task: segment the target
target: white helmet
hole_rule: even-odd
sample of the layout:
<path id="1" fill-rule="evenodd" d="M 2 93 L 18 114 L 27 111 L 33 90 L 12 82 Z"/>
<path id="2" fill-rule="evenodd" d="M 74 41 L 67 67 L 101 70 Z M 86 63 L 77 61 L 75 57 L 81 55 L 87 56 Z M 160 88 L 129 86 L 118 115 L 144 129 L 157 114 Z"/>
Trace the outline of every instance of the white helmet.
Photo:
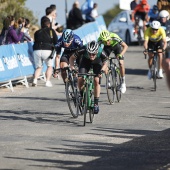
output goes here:
<path id="1" fill-rule="evenodd" d="M 151 28 L 155 29 L 159 29 L 161 26 L 160 22 L 158 21 L 152 21 L 150 25 Z"/>
<path id="2" fill-rule="evenodd" d="M 163 18 L 167 18 L 168 21 L 169 19 L 169 12 L 165 10 L 162 10 L 161 12 L 160 10 L 159 17 Z"/>

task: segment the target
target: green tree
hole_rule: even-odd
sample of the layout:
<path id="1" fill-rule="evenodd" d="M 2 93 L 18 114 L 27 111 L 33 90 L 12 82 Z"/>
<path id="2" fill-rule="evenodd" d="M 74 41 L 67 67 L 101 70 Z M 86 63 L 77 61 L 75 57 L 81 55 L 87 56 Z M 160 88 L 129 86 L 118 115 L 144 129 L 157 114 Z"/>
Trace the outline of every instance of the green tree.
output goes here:
<path id="1" fill-rule="evenodd" d="M 116 5 L 115 7 L 109 10 L 103 15 L 106 25 L 107 27 L 109 24 L 112 20 L 118 13 L 122 11 L 119 7 L 119 5 Z"/>
<path id="2" fill-rule="evenodd" d="M 38 20 L 39 19 L 34 16 L 32 11 L 25 7 L 25 4 L 26 0 L 0 0 L 1 5 L 0 8 L 1 12 L 0 19 L 1 23 L 0 21 L 0 29 L 2 29 L 3 25 L 2 25 L 4 18 L 8 16 L 8 15 L 12 15 L 15 16 L 16 20 L 17 19 L 21 17 L 24 17 L 29 19 L 31 23 L 32 24 L 37 25 Z"/>

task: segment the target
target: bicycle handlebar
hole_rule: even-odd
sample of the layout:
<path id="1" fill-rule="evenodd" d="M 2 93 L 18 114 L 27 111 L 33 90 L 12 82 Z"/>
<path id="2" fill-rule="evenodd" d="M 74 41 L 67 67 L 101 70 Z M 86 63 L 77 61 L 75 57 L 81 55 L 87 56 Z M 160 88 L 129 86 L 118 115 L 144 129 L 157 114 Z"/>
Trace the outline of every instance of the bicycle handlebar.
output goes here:
<path id="1" fill-rule="evenodd" d="M 91 73 L 78 73 L 78 77 L 87 76 L 99 76 L 97 74 Z"/>

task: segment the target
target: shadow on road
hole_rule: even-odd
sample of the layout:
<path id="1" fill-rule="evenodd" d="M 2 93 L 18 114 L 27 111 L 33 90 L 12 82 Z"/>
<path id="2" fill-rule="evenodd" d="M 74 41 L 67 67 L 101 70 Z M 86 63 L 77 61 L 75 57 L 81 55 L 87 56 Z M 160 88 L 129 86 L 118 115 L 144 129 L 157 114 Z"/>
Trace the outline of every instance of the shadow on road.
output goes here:
<path id="1" fill-rule="evenodd" d="M 139 75 L 145 75 L 146 76 L 148 72 L 148 70 L 146 69 L 134 69 L 126 68 L 125 71 L 126 74 Z"/>
<path id="2" fill-rule="evenodd" d="M 49 147 L 41 149 L 24 148 L 26 150 L 36 152 L 41 152 L 42 154 L 48 152 L 56 153 L 56 159 L 52 158 L 46 159 L 38 159 L 26 157 L 17 157 L 13 156 L 4 158 L 11 159 L 28 160 L 30 167 L 48 168 L 52 168 L 70 170 L 132 170 L 168 170 L 170 167 L 170 128 L 163 131 L 150 131 L 144 130 L 122 129 L 115 129 L 98 127 L 98 128 L 92 130 L 97 133 L 94 133 L 91 135 L 99 135 L 103 137 L 115 137 L 126 138 L 128 137 L 132 139 L 127 142 L 120 144 L 116 144 L 97 142 L 86 142 L 75 140 L 71 140 L 63 141 L 65 144 L 66 142 L 69 144 L 63 145 L 63 148 L 53 148 Z M 90 156 L 96 158 L 92 161 L 88 162 L 84 162 L 84 160 L 79 159 L 76 161 L 70 161 L 58 160 L 57 157 L 58 154 L 71 155 L 75 157 L 80 156 Z M 138 135 L 144 135 L 141 137 L 135 137 Z M 46 163 L 49 165 L 42 165 L 42 163 Z M 29 162 L 34 161 L 34 165 Z M 79 143 L 76 146 L 75 143 Z M 37 163 L 35 166 L 35 161 Z"/>

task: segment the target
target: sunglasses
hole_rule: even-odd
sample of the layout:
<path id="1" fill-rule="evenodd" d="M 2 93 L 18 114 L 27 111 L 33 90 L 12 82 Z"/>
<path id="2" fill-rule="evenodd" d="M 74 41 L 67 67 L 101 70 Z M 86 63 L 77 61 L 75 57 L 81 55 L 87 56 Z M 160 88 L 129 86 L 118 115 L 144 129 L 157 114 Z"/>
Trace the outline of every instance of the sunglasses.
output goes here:
<path id="1" fill-rule="evenodd" d="M 88 53 L 90 57 L 91 56 L 95 56 L 97 54 L 95 53 Z"/>
<path id="2" fill-rule="evenodd" d="M 153 31 L 158 31 L 158 29 L 154 29 L 152 28 Z"/>

